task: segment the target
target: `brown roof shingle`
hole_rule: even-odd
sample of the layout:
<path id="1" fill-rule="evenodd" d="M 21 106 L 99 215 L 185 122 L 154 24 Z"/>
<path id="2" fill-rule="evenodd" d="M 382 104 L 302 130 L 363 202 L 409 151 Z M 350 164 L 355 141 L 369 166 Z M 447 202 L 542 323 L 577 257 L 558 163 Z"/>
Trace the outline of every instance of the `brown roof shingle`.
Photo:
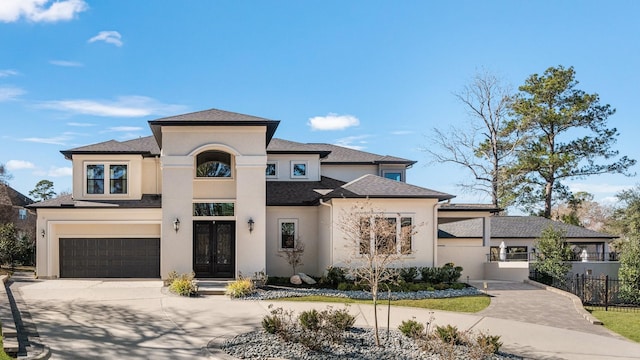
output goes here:
<path id="1" fill-rule="evenodd" d="M 440 201 L 450 199 L 455 196 L 448 194 L 425 188 L 389 179 L 374 175 L 367 174 L 346 184 L 326 195 L 326 198 L 362 198 L 366 197 L 377 198 L 434 198 Z"/>

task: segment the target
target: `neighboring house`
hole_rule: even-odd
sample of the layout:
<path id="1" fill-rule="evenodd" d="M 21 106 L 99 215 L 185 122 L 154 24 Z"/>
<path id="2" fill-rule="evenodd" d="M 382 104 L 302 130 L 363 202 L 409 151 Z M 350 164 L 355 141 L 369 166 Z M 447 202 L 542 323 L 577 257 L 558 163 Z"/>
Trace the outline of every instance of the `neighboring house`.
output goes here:
<path id="1" fill-rule="evenodd" d="M 465 269 L 463 276 L 468 276 L 472 279 L 484 278 L 488 279 L 497 278 L 510 279 L 514 277 L 519 278 L 526 278 L 529 270 L 529 262 L 535 260 L 535 243 L 545 229 L 551 226 L 555 229 L 563 232 L 567 243 L 571 247 L 573 256 L 572 262 L 589 263 L 592 269 L 599 268 L 593 272 L 597 274 L 601 272 L 610 273 L 600 267 L 610 267 L 609 264 L 592 264 L 602 262 L 617 261 L 617 254 L 609 250 L 609 244 L 616 236 L 594 231 L 578 226 L 562 223 L 541 217 L 529 216 L 492 216 L 490 220 L 490 228 L 491 240 L 489 249 L 482 244 L 483 226 L 481 219 L 462 220 L 439 225 L 438 246 L 440 257 L 448 259 Z M 500 256 L 500 247 L 504 243 L 505 253 L 504 260 Z M 479 264 L 478 257 L 482 257 L 486 260 Z M 581 268 L 585 266 L 575 264 L 574 268 Z"/>
<path id="2" fill-rule="evenodd" d="M 491 217 L 500 210 L 490 205 L 447 203 L 454 195 L 407 184 L 407 170 L 416 162 L 393 156 L 379 155 L 328 144 L 301 143 L 273 138 L 280 121 L 213 109 L 149 121 L 153 136 L 119 142 L 114 140 L 61 151 L 73 164 L 73 194 L 30 205 L 37 213 L 37 274 L 41 278 L 127 277 L 166 278 L 171 271 L 182 273 L 194 271 L 197 277 L 234 278 L 263 271 L 270 275 L 291 276 L 291 268 L 281 255 L 303 242 L 305 247 L 301 271 L 320 276 L 329 265 L 342 266 L 359 250 L 346 241 L 340 226 L 343 216 L 350 213 L 353 206 L 365 199 L 396 227 L 395 243 L 405 266 L 440 266 L 451 261 L 464 267 L 463 275 L 475 279 L 508 278 L 510 272 L 493 271 L 490 253 L 503 239 L 512 254 L 529 253 L 544 224 L 531 218 Z M 585 236 L 570 241 L 581 242 L 591 252 L 607 251 L 605 243 L 612 237 Z M 414 225 L 416 232 L 410 238 L 402 235 Z M 503 233 L 517 228 L 523 228 L 523 233 Z M 370 249 L 376 240 L 367 236 Z M 514 224 L 501 224 L 511 218 Z"/>
<path id="3" fill-rule="evenodd" d="M 36 212 L 26 207 L 34 203 L 31 199 L 17 191 L 8 185 L 0 183 L 0 224 L 13 223 L 17 229 L 20 235 L 27 235 L 27 237 L 35 241 L 36 236 L 35 232 L 36 226 Z"/>

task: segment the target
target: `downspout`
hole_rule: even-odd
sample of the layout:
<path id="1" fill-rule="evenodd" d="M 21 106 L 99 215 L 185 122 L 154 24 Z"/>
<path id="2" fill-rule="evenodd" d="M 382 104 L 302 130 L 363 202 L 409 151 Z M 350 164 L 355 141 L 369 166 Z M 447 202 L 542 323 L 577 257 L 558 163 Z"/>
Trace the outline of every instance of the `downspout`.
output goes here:
<path id="1" fill-rule="evenodd" d="M 438 267 L 437 258 L 438 236 L 438 211 L 442 204 L 442 203 L 437 202 L 433 207 L 433 225 L 434 223 L 433 232 L 433 267 Z"/>
<path id="2" fill-rule="evenodd" d="M 333 256 L 334 251 L 333 246 L 333 208 L 332 204 L 326 203 L 321 199 L 319 199 L 320 206 L 321 205 L 326 206 L 330 208 L 330 222 L 329 226 L 330 244 L 330 265 L 334 265 Z"/>

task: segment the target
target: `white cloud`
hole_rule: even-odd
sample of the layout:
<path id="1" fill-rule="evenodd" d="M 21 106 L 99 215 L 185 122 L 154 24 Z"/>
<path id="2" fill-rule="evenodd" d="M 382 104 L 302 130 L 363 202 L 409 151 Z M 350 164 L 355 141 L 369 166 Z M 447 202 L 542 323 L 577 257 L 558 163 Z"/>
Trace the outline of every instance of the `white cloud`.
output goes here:
<path id="1" fill-rule="evenodd" d="M 310 118 L 308 124 L 314 130 L 342 130 L 350 127 L 359 125 L 359 120 L 355 116 L 349 115 L 339 115 L 334 113 L 330 113 L 326 116 L 318 116 Z"/>
<path id="2" fill-rule="evenodd" d="M 49 63 L 53 65 L 64 67 L 81 67 L 85 65 L 79 62 L 63 60 L 50 60 Z"/>
<path id="3" fill-rule="evenodd" d="M 97 35 L 89 39 L 88 42 L 91 43 L 98 41 L 102 41 L 115 45 L 119 47 L 123 45 L 123 43 L 121 39 L 122 37 L 120 33 L 116 31 L 100 31 Z"/>
<path id="4" fill-rule="evenodd" d="M 14 170 L 27 169 L 31 169 L 35 167 L 36 166 L 32 163 L 27 161 L 21 160 L 8 160 L 5 165 L 7 169 L 12 171 Z"/>
<path id="5" fill-rule="evenodd" d="M 90 127 L 95 126 L 95 124 L 89 123 L 70 122 L 69 122 L 65 125 L 77 127 Z"/>
<path id="6" fill-rule="evenodd" d="M 26 93 L 23 89 L 15 87 L 10 86 L 6 86 L 4 87 L 0 87 L 0 102 L 14 100 L 20 96 Z"/>
<path id="7" fill-rule="evenodd" d="M 416 133 L 414 132 L 416 131 L 406 130 L 398 130 L 396 131 L 392 131 L 391 134 L 394 135 L 408 135 Z"/>
<path id="8" fill-rule="evenodd" d="M 51 167 L 48 172 L 47 175 L 51 177 L 57 177 L 72 176 L 72 167 Z"/>
<path id="9" fill-rule="evenodd" d="M 22 141 L 38 143 L 46 144 L 59 145 L 66 145 L 67 141 L 72 139 L 72 137 L 68 135 L 60 135 L 60 136 L 45 138 L 38 137 L 34 137 L 19 139 Z"/>
<path id="10" fill-rule="evenodd" d="M 117 127 L 111 127 L 106 130 L 106 132 L 131 132 L 143 130 L 143 128 L 142 127 L 126 126 L 119 126 Z"/>
<path id="11" fill-rule="evenodd" d="M 15 76 L 19 74 L 17 71 L 10 69 L 6 69 L 4 70 L 0 70 L 0 78 L 4 77 Z"/>
<path id="12" fill-rule="evenodd" d="M 49 101 L 42 103 L 38 107 L 58 110 L 77 114 L 98 116 L 111 117 L 141 117 L 153 115 L 169 115 L 179 113 L 185 110 L 185 107 L 180 105 L 164 104 L 152 98 L 143 96 L 124 96 L 118 97 L 115 101 L 82 99 Z"/>
<path id="13" fill-rule="evenodd" d="M 336 141 L 334 144 L 340 146 L 357 150 L 361 150 L 365 149 L 368 142 L 363 140 L 372 136 L 370 135 L 359 135 L 357 136 L 350 136 L 338 139 Z"/>
<path id="14" fill-rule="evenodd" d="M 0 21 L 9 23 L 18 21 L 22 18 L 34 22 L 52 22 L 72 20 L 76 14 L 86 10 L 88 6 L 84 0 L 60 0 L 56 1 L 46 0 L 2 0 L 0 3 Z"/>

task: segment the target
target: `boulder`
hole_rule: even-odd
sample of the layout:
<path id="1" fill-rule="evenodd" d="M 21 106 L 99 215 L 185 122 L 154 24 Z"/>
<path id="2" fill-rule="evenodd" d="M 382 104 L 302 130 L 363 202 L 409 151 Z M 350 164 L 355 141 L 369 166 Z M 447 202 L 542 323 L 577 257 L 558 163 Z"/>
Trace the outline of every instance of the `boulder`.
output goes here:
<path id="1" fill-rule="evenodd" d="M 302 280 L 300 276 L 298 275 L 294 275 L 290 277 L 290 283 L 294 284 L 295 285 L 300 285 L 302 284 Z"/>
<path id="2" fill-rule="evenodd" d="M 298 275 L 303 282 L 311 285 L 316 284 L 316 281 L 312 278 L 304 273 L 298 273 Z"/>

